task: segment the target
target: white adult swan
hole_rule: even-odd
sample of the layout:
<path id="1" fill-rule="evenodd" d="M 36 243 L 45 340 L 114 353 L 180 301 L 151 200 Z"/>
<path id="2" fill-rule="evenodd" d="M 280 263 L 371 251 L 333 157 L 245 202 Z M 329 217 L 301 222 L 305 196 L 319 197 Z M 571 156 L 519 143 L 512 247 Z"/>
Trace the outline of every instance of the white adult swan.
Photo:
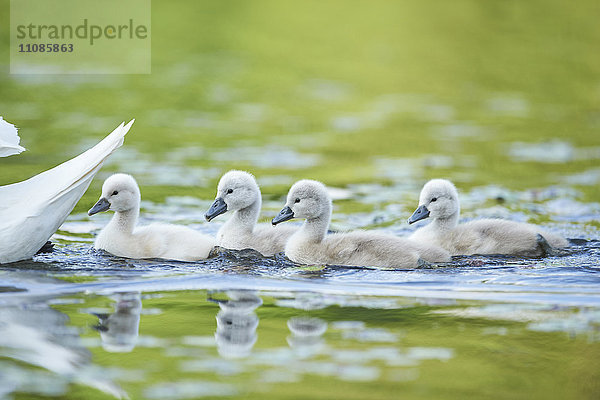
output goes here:
<path id="1" fill-rule="evenodd" d="M 446 262 L 450 260 L 450 256 L 445 250 L 432 246 L 414 242 L 391 235 L 364 231 L 331 234 L 327 233 L 331 217 L 332 206 L 330 197 L 325 186 L 319 182 L 311 180 L 302 180 L 295 183 L 288 193 L 286 205 L 272 221 L 274 225 L 293 218 L 305 218 L 306 220 L 300 229 L 288 239 L 285 249 L 285 254 L 292 261 L 303 264 L 321 264 L 359 266 L 392 267 L 418 267 L 420 259 L 431 262 Z"/>
<path id="2" fill-rule="evenodd" d="M 123 138 L 135 120 L 133 120 L 126 125 L 122 124 L 98 144 L 80 155 L 56 167 L 24 181 L 0 187 L 0 263 L 14 262 L 31 258 L 46 242 L 65 220 L 88 187 L 91 181 L 109 155 L 123 143 Z"/>
<path id="3" fill-rule="evenodd" d="M 184 261 L 193 261 L 206 259 L 214 246 L 214 238 L 200 233 L 188 227 L 169 224 L 153 224 L 142 227 L 136 227 L 139 214 L 141 197 L 139 188 L 134 178 L 126 174 L 114 174 L 105 180 L 102 189 L 102 194 L 99 200 L 88 212 L 90 216 L 103 211 L 111 210 L 116 211 L 111 220 L 101 231 L 96 238 L 94 248 L 104 250 L 114 255 L 123 257 L 140 259 L 147 258 L 157 258 Z"/>
<path id="4" fill-rule="evenodd" d="M 536 226 L 531 224 L 499 219 L 484 219 L 472 221 L 459 225 L 460 205 L 456 188 L 450 181 L 441 179 L 433 179 L 425 184 L 420 195 L 419 206 L 408 220 L 410 224 L 426 218 L 432 218 L 431 223 L 417 230 L 409 238 L 422 243 L 435 244 L 448 250 L 452 255 L 495 254 L 530 256 L 537 256 L 544 255 L 552 251 L 552 247 L 559 248 L 568 246 L 567 240 L 555 234 L 547 232 Z"/>
<path id="5" fill-rule="evenodd" d="M 232 170 L 223 175 L 218 184 L 216 199 L 205 215 L 207 221 L 211 221 L 215 217 L 228 211 L 233 211 L 233 215 L 219 230 L 217 234 L 217 245 L 229 249 L 240 250 L 249 248 L 258 251 L 263 255 L 268 256 L 284 251 L 287 239 L 296 231 L 298 227 L 288 226 L 275 228 L 265 224 L 257 225 L 262 202 L 260 189 L 253 175 L 244 171 Z"/>

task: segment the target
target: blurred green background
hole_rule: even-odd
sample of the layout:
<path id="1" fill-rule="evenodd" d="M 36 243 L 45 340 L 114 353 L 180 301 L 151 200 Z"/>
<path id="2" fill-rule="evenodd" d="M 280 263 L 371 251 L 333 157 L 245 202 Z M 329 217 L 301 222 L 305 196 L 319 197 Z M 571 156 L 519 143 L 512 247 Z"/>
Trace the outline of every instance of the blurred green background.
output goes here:
<path id="1" fill-rule="evenodd" d="M 0 114 L 21 128 L 22 143 L 29 151 L 1 161 L 0 184 L 18 181 L 65 160 L 92 145 L 122 121 L 137 118 L 125 144 L 104 171 L 130 172 L 140 179 L 144 198 L 161 202 L 168 195 L 190 195 L 212 199 L 219 175 L 232 167 L 252 170 L 261 180 L 266 195 L 280 200 L 296 178 L 315 178 L 333 186 L 372 182 L 400 187 L 397 201 L 412 207 L 426 178 L 449 177 L 462 189 L 492 184 L 518 190 L 573 183 L 585 201 L 599 198 L 600 118 L 600 2 L 587 0 L 570 3 L 562 1 L 347 1 L 152 1 L 152 75 L 9 75 L 9 1 L 1 0 L 0 27 Z M 96 200 L 103 175 L 96 179 L 75 210 L 84 211 Z M 584 176 L 570 183 L 572 176 Z"/>

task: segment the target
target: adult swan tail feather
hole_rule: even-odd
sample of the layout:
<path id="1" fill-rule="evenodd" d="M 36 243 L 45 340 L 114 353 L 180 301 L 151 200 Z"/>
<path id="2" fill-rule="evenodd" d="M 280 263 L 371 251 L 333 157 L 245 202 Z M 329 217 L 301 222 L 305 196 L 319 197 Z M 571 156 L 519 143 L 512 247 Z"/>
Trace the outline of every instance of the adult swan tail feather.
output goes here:
<path id="1" fill-rule="evenodd" d="M 127 125 L 122 124 L 95 146 L 76 157 L 53 168 L 24 181 L 0 187 L 0 264 L 14 262 L 31 258 L 46 242 L 62 224 L 86 190 L 94 177 L 110 154 L 123 144 L 124 137 L 135 120 L 131 120 Z"/>
<path id="2" fill-rule="evenodd" d="M 5 157 L 13 155 L 18 154 L 26 150 L 25 148 L 19 145 L 20 141 L 18 134 L 17 128 L 12 124 L 6 121 L 0 116 L 0 157 Z"/>

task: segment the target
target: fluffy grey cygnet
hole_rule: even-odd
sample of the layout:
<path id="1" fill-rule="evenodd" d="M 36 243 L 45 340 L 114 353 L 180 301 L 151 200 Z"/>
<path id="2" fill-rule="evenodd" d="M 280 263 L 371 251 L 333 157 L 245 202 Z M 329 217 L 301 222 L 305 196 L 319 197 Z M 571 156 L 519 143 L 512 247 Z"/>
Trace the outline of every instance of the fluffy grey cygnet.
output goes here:
<path id="1" fill-rule="evenodd" d="M 89 216 L 103 211 L 112 210 L 116 212 L 111 220 L 101 231 L 96 238 L 94 248 L 104 250 L 116 256 L 139 259 L 148 258 L 156 258 L 186 261 L 193 261 L 206 259 L 215 243 L 214 238 L 200 233 L 188 227 L 169 224 L 153 224 L 141 227 L 135 227 L 139 216 L 141 195 L 136 181 L 132 176 L 125 174 L 114 174 L 104 181 L 101 198 L 88 212 Z"/>
<path id="2" fill-rule="evenodd" d="M 554 248 L 562 248 L 568 246 L 568 241 L 560 236 L 543 230 L 537 226 L 531 224 L 499 219 L 484 219 L 472 221 L 459 225 L 460 205 L 456 188 L 450 181 L 441 179 L 433 179 L 425 184 L 420 195 L 419 206 L 407 222 L 411 223 L 427 218 L 432 218 L 431 223 L 417 230 L 409 238 L 422 243 L 434 244 L 443 247 L 453 255 L 492 254 L 535 256 L 545 255 Z"/>
<path id="3" fill-rule="evenodd" d="M 288 193 L 286 205 L 272 221 L 273 225 L 294 218 L 302 218 L 306 220 L 300 229 L 288 239 L 285 249 L 285 254 L 292 261 L 303 264 L 320 264 L 358 266 L 391 267 L 410 268 L 419 266 L 419 259 L 430 262 L 445 262 L 450 260 L 449 254 L 443 249 L 428 245 L 414 242 L 391 235 L 380 233 L 364 231 L 331 234 L 327 233 L 331 217 L 332 205 L 330 197 L 326 188 L 322 183 L 311 180 L 302 180 L 295 183 Z"/>
<path id="4" fill-rule="evenodd" d="M 284 226 L 275 228 L 266 224 L 257 224 L 262 204 L 261 192 L 254 176 L 244 171 L 231 170 L 223 175 L 218 184 L 216 199 L 205 215 L 206 219 L 210 221 L 217 216 L 231 210 L 234 214 L 218 231 L 216 241 L 217 245 L 229 249 L 239 250 L 246 249 L 253 249 L 265 256 L 270 256 L 284 251 L 287 239 L 296 231 L 298 227 Z"/>

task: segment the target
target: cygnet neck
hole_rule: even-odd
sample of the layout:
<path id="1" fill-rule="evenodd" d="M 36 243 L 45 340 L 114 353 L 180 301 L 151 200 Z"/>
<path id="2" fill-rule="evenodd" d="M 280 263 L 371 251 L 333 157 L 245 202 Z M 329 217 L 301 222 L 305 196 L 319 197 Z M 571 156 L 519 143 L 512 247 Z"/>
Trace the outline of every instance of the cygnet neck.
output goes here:
<path id="1" fill-rule="evenodd" d="M 130 209 L 126 211 L 120 211 L 116 212 L 111 220 L 110 224 L 119 231 L 130 234 L 134 231 L 140 213 L 139 206 Z"/>
<path id="2" fill-rule="evenodd" d="M 235 211 L 229 221 L 226 222 L 226 224 L 240 228 L 248 231 L 252 231 L 257 223 L 259 216 L 261 208 L 262 202 L 260 192 L 257 197 L 253 203 L 246 207 Z"/>
<path id="3" fill-rule="evenodd" d="M 432 223 L 435 227 L 436 231 L 441 232 L 448 232 L 452 230 L 458 226 L 459 219 L 460 215 L 460 208 L 458 208 L 456 212 L 448 216 L 441 218 L 437 218 L 432 221 Z"/>
<path id="4" fill-rule="evenodd" d="M 329 203 L 325 208 L 323 212 L 318 217 L 307 219 L 306 220 L 301 229 L 304 236 L 318 242 L 322 241 L 325 237 L 327 233 L 329 226 L 331 218 L 331 206 Z"/>

